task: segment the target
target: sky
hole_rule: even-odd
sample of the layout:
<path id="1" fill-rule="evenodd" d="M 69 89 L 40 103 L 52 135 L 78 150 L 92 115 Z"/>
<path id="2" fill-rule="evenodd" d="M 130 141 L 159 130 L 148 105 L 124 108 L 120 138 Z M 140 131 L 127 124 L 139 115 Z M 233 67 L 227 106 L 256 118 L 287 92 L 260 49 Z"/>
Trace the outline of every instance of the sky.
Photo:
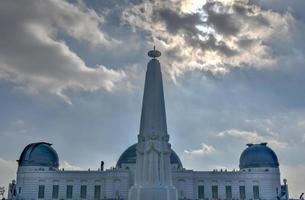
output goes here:
<path id="1" fill-rule="evenodd" d="M 149 60 L 146 53 L 155 46 L 163 53 L 160 59 L 163 73 L 168 129 L 172 146 L 179 156 L 185 168 L 199 170 L 212 170 L 216 168 L 237 169 L 240 155 L 248 143 L 257 143 L 266 142 L 276 153 L 280 162 L 281 178 L 287 178 L 291 197 L 298 197 L 300 193 L 305 191 L 305 87 L 305 25 L 304 0 L 172 0 L 165 1 L 151 0 L 28 0 L 24 1 L 12 0 L 0 0 L 0 186 L 7 186 L 10 181 L 16 177 L 17 160 L 24 147 L 30 143 L 42 141 L 52 143 L 59 156 L 61 167 L 68 169 L 97 169 L 101 160 L 105 161 L 106 168 L 114 166 L 122 152 L 137 141 L 146 65 Z"/>

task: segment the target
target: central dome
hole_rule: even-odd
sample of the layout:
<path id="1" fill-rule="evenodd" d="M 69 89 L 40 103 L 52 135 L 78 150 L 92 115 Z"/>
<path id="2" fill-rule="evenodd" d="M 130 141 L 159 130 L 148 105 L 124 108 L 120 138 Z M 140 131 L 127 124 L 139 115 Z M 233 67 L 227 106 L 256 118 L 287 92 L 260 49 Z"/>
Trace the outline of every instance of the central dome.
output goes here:
<path id="1" fill-rule="evenodd" d="M 278 158 L 277 157 L 273 150 L 267 146 L 267 143 L 263 143 L 259 144 L 248 144 L 248 148 L 245 149 L 241 155 L 240 159 L 240 163 L 239 165 L 240 169 L 251 168 L 265 167 L 278 168 L 279 166 Z"/>
<path id="2" fill-rule="evenodd" d="M 136 145 L 138 144 L 135 144 L 131 146 L 126 150 L 123 153 L 120 157 L 116 165 L 117 168 L 119 168 L 123 165 L 121 164 L 136 164 Z M 177 168 L 183 168 L 182 164 L 177 154 L 172 150 L 171 151 L 170 160 L 171 164 L 175 164 L 179 167 Z"/>

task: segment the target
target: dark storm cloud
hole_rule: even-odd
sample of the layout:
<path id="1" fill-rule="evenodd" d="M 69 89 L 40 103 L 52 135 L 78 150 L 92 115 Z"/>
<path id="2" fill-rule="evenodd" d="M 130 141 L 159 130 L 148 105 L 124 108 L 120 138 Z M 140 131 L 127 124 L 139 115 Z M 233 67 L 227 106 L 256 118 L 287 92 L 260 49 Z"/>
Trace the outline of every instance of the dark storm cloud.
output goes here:
<path id="1" fill-rule="evenodd" d="M 186 32 L 188 32 L 194 35 L 198 34 L 198 30 L 195 26 L 202 23 L 201 17 L 198 13 L 190 14 L 181 14 L 176 11 L 173 10 L 168 8 L 162 9 L 162 8 L 159 10 L 155 10 L 154 16 L 155 14 L 156 16 L 154 20 L 161 20 L 165 22 L 168 31 L 173 34 L 179 34 L 179 31 L 182 30 Z"/>
<path id="2" fill-rule="evenodd" d="M 254 29 L 260 26 L 270 26 L 268 19 L 262 15 L 253 7 L 250 4 L 239 2 L 238 1 L 229 6 L 219 1 L 209 1 L 202 7 L 207 14 L 207 24 L 211 26 L 216 29 L 218 33 L 223 34 L 228 36 L 232 36 L 236 35 L 240 32 L 244 25 L 240 23 L 245 23 L 249 25 L 253 25 Z"/>
<path id="3" fill-rule="evenodd" d="M 232 56 L 237 54 L 237 51 L 232 49 L 227 45 L 225 41 L 217 41 L 214 35 L 212 34 L 205 33 L 197 28 L 197 26 L 205 26 L 206 28 L 211 27 L 215 29 L 219 33 L 228 36 L 233 36 L 238 34 L 242 28 L 237 18 L 244 18 L 248 17 L 249 13 L 255 14 L 253 10 L 249 8 L 242 4 L 233 4 L 232 7 L 226 6 L 220 2 L 209 1 L 202 7 L 207 16 L 206 17 L 200 16 L 203 14 L 197 13 L 182 13 L 176 10 L 170 9 L 169 8 L 165 9 L 155 10 L 156 20 L 160 20 L 165 22 L 168 31 L 174 35 L 183 33 L 186 40 L 189 41 L 192 46 L 200 48 L 204 51 L 208 50 L 212 50 L 216 52 L 220 52 L 223 56 Z M 266 19 L 259 15 L 260 16 L 256 16 L 254 20 L 257 21 L 257 24 L 268 26 L 269 24 Z M 255 39 L 248 39 L 238 42 L 238 44 L 250 46 L 255 43 Z M 200 40 L 199 36 L 208 38 L 204 41 Z M 229 12 L 230 8 L 234 12 Z"/>
<path id="4" fill-rule="evenodd" d="M 259 42 L 254 39 L 244 38 L 240 38 L 238 42 L 238 46 L 243 49 L 246 49 L 251 47 L 254 43 Z"/>
<path id="5" fill-rule="evenodd" d="M 196 40 L 192 40 L 191 39 L 193 46 L 199 45 L 203 51 L 210 50 L 212 50 L 220 53 L 220 54 L 228 57 L 236 55 L 239 52 L 236 50 L 234 50 L 227 46 L 227 44 L 223 41 L 217 41 L 214 35 L 210 34 L 208 34 L 207 37 L 208 39 L 204 41 Z"/>
<path id="6" fill-rule="evenodd" d="M 181 60 L 183 56 L 192 54 L 187 61 L 180 63 L 167 60 L 170 75 L 174 80 L 178 74 L 182 74 L 189 69 L 199 69 L 216 73 L 222 73 L 229 72 L 232 68 L 237 67 L 243 68 L 245 66 L 258 68 L 261 67 L 267 68 L 275 65 L 278 60 L 279 53 L 274 50 L 270 42 L 274 35 L 282 35 L 282 37 L 289 37 L 288 28 L 293 24 L 288 21 L 295 20 L 288 14 L 274 12 L 261 8 L 246 1 L 238 1 L 226 2 L 210 0 L 199 10 L 194 12 L 183 12 L 179 6 L 175 5 L 174 1 L 160 2 L 144 2 L 141 4 L 127 7 L 122 14 L 122 20 L 125 25 L 133 27 L 137 32 L 144 32 L 149 36 L 149 41 L 156 43 L 162 47 L 165 44 L 164 52 L 170 49 L 176 49 L 169 54 L 176 58 Z M 218 61 L 207 62 L 212 57 Z M 173 52 L 178 53 L 173 56 Z"/>
<path id="7" fill-rule="evenodd" d="M 240 28 L 240 27 L 236 22 L 232 16 L 235 16 L 231 13 L 232 14 L 228 13 L 226 9 L 230 9 L 226 7 L 220 2 L 215 1 L 217 2 L 210 1 L 212 2 L 207 2 L 203 7 L 204 10 L 207 14 L 207 19 L 206 23 L 214 28 L 220 33 L 226 35 L 234 35 L 238 33 Z M 224 11 L 216 12 L 216 9 L 225 9 Z M 240 6 L 240 10 L 244 10 L 244 8 Z"/>
<path id="8" fill-rule="evenodd" d="M 184 34 L 184 37 L 187 42 L 194 47 L 200 48 L 203 51 L 209 50 L 213 50 L 219 52 L 223 55 L 228 56 L 233 56 L 236 52 L 228 47 L 224 41 L 217 41 L 213 34 L 208 34 L 201 31 L 196 27 L 199 25 L 206 25 L 199 13 L 189 14 L 182 14 L 177 11 L 167 8 L 169 9 L 165 9 L 155 10 L 154 16 L 155 14 L 154 20 L 160 20 L 165 22 L 168 32 L 174 35 Z M 208 38 L 207 40 L 203 41 L 199 39 L 199 35 L 200 36 Z"/>

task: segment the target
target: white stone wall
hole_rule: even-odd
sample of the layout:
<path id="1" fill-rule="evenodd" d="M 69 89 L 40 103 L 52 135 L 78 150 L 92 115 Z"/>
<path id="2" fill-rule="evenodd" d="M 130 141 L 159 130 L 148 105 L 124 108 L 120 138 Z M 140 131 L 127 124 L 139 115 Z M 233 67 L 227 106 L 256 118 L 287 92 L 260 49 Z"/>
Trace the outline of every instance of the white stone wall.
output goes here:
<path id="1" fill-rule="evenodd" d="M 232 190 L 232 199 L 240 199 L 239 185 L 240 186 L 244 185 L 246 190 L 246 199 L 254 199 L 253 188 L 254 184 L 259 186 L 259 195 L 260 199 L 264 199 L 268 200 L 275 199 L 280 191 L 281 186 L 280 178 L 280 174 L 278 170 L 271 169 L 268 171 L 263 170 L 259 171 L 252 170 L 251 172 L 247 171 L 244 172 L 242 171 L 229 172 L 225 171 L 210 172 L 182 171 L 177 171 L 173 172 L 173 178 L 174 184 L 178 190 L 178 193 L 181 194 L 182 189 L 184 196 L 179 195 L 179 198 L 198 199 L 198 185 L 204 185 L 205 195 L 205 199 L 212 199 L 212 185 L 218 186 L 218 198 L 222 199 L 226 199 L 226 195 L 225 186 L 231 186 Z M 181 182 L 185 181 L 182 188 L 181 187 Z"/>
<path id="2" fill-rule="evenodd" d="M 118 170 L 96 171 L 45 171 L 19 170 L 17 174 L 16 188 L 17 190 L 17 199 L 34 200 L 38 199 L 38 188 L 40 184 L 45 186 L 45 199 L 47 200 L 52 199 L 52 189 L 53 185 L 59 185 L 59 199 L 66 199 L 66 185 L 73 185 L 73 200 L 77 200 L 80 199 L 80 189 L 81 185 L 87 185 L 87 199 L 94 199 L 94 185 L 101 185 L 101 198 L 102 200 L 105 196 L 107 199 L 116 198 L 118 193 L 122 199 L 127 199 L 128 193 L 130 186 L 130 172 L 125 170 Z M 21 193 L 19 193 L 19 188 L 21 188 Z M 115 192 L 117 188 L 118 192 Z"/>
<path id="3" fill-rule="evenodd" d="M 116 187 L 119 192 L 121 198 L 126 200 L 128 196 L 128 192 L 134 181 L 134 172 L 130 170 L 124 170 L 120 169 L 116 170 L 96 171 L 49 171 L 49 168 L 40 169 L 25 167 L 18 169 L 16 185 L 18 198 L 28 200 L 38 200 L 38 189 L 39 185 L 45 185 L 45 200 L 52 200 L 52 185 L 59 185 L 59 199 L 66 199 L 66 185 L 73 185 L 73 196 L 72 200 L 80 200 L 80 189 L 81 185 L 87 185 L 87 200 L 94 200 L 94 185 L 101 185 L 101 199 L 105 198 L 112 199 L 116 198 Z M 272 200 L 277 198 L 277 189 L 280 193 L 280 173 L 278 169 L 259 169 L 248 169 L 244 171 L 227 172 L 225 171 L 196 171 L 184 170 L 174 170 L 172 174 L 173 178 L 173 183 L 178 191 L 179 198 L 198 199 L 198 185 L 204 185 L 205 193 L 205 199 L 212 199 L 212 185 L 218 185 L 219 199 L 226 199 L 225 185 L 232 185 L 232 195 L 233 199 L 240 199 L 239 190 L 239 186 L 246 185 L 246 200 L 253 199 L 253 185 L 259 185 L 260 199 Z M 21 193 L 18 192 L 20 186 L 21 188 Z"/>

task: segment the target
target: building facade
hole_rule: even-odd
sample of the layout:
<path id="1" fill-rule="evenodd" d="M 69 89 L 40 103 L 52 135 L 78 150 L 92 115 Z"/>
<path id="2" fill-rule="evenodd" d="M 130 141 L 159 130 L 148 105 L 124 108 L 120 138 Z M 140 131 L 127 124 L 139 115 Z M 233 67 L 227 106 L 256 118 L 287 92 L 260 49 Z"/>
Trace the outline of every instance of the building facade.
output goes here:
<path id="1" fill-rule="evenodd" d="M 239 170 L 229 171 L 225 170 L 203 171 L 195 171 L 184 168 L 178 156 L 171 148 L 167 133 L 165 108 L 160 63 L 156 58 L 160 56 L 160 52 L 153 50 L 148 53 L 152 58 L 148 64 L 148 69 L 146 75 L 140 130 L 137 143 L 129 147 L 123 152 L 114 168 L 104 170 L 103 162 L 99 170 L 75 171 L 69 171 L 59 168 L 59 161 L 58 154 L 49 143 L 42 142 L 30 144 L 24 148 L 18 161 L 17 178 L 9 186 L 8 198 L 16 200 L 37 200 L 41 199 L 50 200 L 54 199 L 63 200 L 79 200 L 83 199 L 94 200 L 126 199 L 134 200 L 133 198 L 142 199 L 134 192 L 142 193 L 141 188 L 149 186 L 152 195 L 156 192 L 155 188 L 158 184 L 159 189 L 170 188 L 165 190 L 172 193 L 168 199 L 209 200 L 213 199 L 242 200 L 265 200 L 288 199 L 288 187 L 285 181 L 281 182 L 278 158 L 272 149 L 268 147 L 267 143 L 255 144 L 248 144 L 246 149 L 242 153 L 240 157 Z M 149 197 L 150 199 L 159 200 L 159 197 Z M 143 152 L 141 160 L 138 156 Z"/>

